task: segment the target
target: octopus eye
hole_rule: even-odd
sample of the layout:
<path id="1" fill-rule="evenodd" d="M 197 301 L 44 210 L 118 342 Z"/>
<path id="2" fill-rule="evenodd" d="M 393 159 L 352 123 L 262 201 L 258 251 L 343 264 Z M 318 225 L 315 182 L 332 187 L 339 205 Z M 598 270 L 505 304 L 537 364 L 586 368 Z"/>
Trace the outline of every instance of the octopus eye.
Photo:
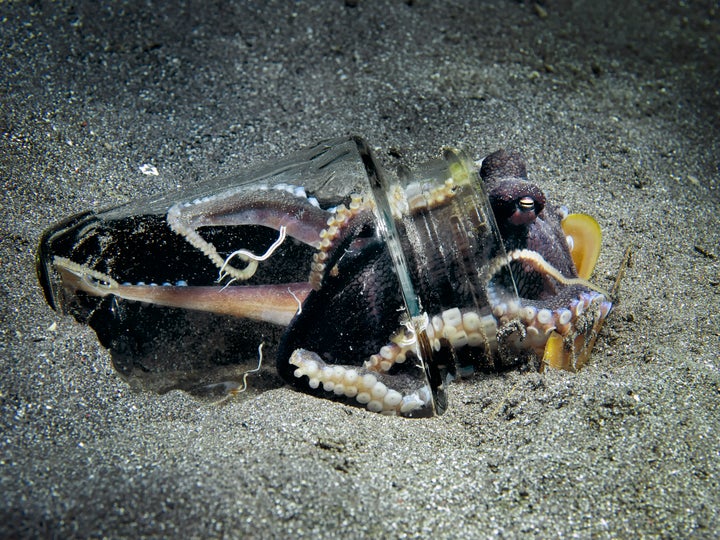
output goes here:
<path id="1" fill-rule="evenodd" d="M 532 197 L 528 196 L 524 196 L 518 200 L 517 204 L 520 209 L 525 211 L 529 211 L 535 209 L 535 201 Z"/>

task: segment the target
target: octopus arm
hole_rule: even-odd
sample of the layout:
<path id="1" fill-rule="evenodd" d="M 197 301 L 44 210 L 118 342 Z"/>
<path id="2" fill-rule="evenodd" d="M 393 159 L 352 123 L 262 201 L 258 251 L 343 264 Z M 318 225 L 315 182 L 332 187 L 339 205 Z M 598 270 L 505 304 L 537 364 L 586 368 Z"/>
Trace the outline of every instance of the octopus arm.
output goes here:
<path id="1" fill-rule="evenodd" d="M 304 282 L 275 285 L 235 286 L 220 288 L 216 286 L 205 286 L 141 285 L 121 284 L 105 275 L 64 259 L 57 257 L 54 265 L 61 274 L 65 287 L 69 290 L 82 291 L 93 296 L 103 296 L 112 295 L 126 300 L 150 303 L 156 305 L 202 311 L 272 323 L 286 327 L 300 309 L 311 289 L 310 283 Z"/>
<path id="2" fill-rule="evenodd" d="M 246 191 L 201 199 L 188 203 L 175 205 L 168 211 L 168 222 L 171 228 L 183 236 L 202 227 L 215 226 L 262 225 L 279 230 L 284 226 L 289 236 L 314 247 L 319 247 L 319 232 L 325 228 L 330 213 L 315 206 L 306 199 L 281 190 L 267 189 L 248 193 Z"/>

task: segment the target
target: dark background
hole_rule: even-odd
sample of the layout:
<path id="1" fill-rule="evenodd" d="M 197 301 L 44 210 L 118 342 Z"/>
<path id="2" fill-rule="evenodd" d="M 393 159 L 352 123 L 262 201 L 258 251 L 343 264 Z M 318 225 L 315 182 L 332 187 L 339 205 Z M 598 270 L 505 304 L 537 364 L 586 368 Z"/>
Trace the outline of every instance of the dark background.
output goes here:
<path id="1" fill-rule="evenodd" d="M 0 536 L 112 536 L 261 537 L 312 536 L 487 537 L 491 536 L 710 537 L 718 532 L 720 314 L 719 147 L 720 16 L 718 2 L 560 1 L 323 1 L 307 2 L 6 2 L 0 4 L 0 426 Z M 435 155 L 442 145 L 464 146 L 477 159 L 501 147 L 518 147 L 527 157 L 529 173 L 551 199 L 596 217 L 604 230 L 604 249 L 594 280 L 609 288 L 628 245 L 633 254 L 619 298 L 588 367 L 578 374 L 512 372 L 453 384 L 449 412 L 430 421 L 388 418 L 280 388 L 262 393 L 250 392 L 221 406 L 204 406 L 177 392 L 162 396 L 132 392 L 109 367 L 109 358 L 90 330 L 53 313 L 44 303 L 34 275 L 34 251 L 42 229 L 75 212 L 113 205 L 286 154 L 320 139 L 352 133 L 364 136 L 387 163 L 414 163 Z M 141 174 L 144 163 L 158 167 L 158 177 Z"/>

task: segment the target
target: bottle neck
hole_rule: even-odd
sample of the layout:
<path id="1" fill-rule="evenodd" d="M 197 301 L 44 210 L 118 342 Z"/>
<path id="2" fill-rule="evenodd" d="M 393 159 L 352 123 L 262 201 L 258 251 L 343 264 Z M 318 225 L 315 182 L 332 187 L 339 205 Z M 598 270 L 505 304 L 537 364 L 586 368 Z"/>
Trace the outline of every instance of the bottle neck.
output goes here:
<path id="1" fill-rule="evenodd" d="M 439 409 L 445 402 L 444 388 L 447 380 L 478 370 L 491 370 L 516 361 L 516 356 L 503 354 L 507 344 L 498 342 L 499 313 L 511 305 L 519 305 L 515 284 L 506 261 L 505 250 L 484 186 L 471 160 L 461 150 L 447 149 L 441 158 L 429 161 L 411 169 L 403 168 L 395 175 L 384 172 L 370 156 L 372 166 L 371 183 L 375 200 L 379 232 L 385 240 L 397 273 L 406 307 L 416 330 L 420 352 L 426 363 L 426 371 Z"/>

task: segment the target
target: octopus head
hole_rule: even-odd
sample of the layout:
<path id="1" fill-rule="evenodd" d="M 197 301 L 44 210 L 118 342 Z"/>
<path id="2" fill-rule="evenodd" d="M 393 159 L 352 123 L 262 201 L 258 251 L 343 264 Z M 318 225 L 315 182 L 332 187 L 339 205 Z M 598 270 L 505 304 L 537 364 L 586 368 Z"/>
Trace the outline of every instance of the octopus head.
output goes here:
<path id="1" fill-rule="evenodd" d="M 611 307 L 609 294 L 588 282 L 599 255 L 601 238 L 600 229 L 593 218 L 580 214 L 567 215 L 567 211 L 550 205 L 540 187 L 528 180 L 524 160 L 518 152 L 501 150 L 485 157 L 480 170 L 507 254 L 509 264 L 521 303 L 518 312 L 510 314 L 520 320 L 529 338 L 530 344 L 548 365 L 575 370 L 586 361 L 600 326 Z"/>

